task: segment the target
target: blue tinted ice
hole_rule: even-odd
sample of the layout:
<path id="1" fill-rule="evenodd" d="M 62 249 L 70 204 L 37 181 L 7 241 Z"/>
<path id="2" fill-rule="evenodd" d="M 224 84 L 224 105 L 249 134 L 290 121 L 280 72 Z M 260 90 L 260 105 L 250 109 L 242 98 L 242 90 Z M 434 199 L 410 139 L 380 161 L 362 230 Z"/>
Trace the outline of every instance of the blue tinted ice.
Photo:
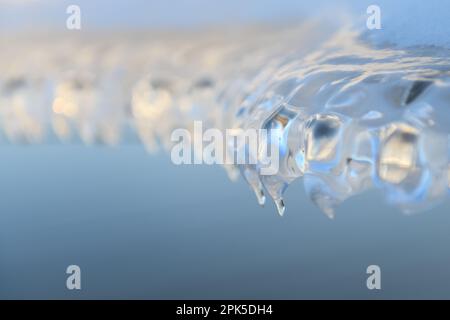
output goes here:
<path id="1" fill-rule="evenodd" d="M 351 30 L 335 33 L 314 23 L 277 29 L 250 28 L 237 33 L 222 31 L 176 35 L 161 34 L 137 35 L 111 38 L 63 39 L 56 41 L 54 37 L 40 39 L 41 50 L 26 51 L 27 39 L 3 52 L 0 99 L 0 109 L 3 133 L 12 141 L 39 142 L 49 133 L 67 141 L 75 132 L 85 142 L 118 143 L 124 127 L 130 122 L 149 151 L 171 147 L 170 134 L 176 128 L 192 128 L 194 121 L 201 120 L 206 128 L 233 129 L 281 129 L 279 172 L 273 175 L 261 175 L 261 163 L 224 167 L 233 179 L 239 171 L 250 186 L 262 206 L 267 196 L 273 199 L 280 214 L 284 214 L 285 206 L 283 196 L 290 184 L 297 180 L 302 181 L 306 192 L 314 203 L 330 217 L 334 216 L 335 208 L 348 198 L 371 188 L 381 190 L 388 202 L 408 213 L 429 208 L 443 199 L 449 192 L 450 66 L 450 51 L 437 47 L 412 47 L 408 49 L 375 48 Z M 258 160 L 262 157 L 258 150 L 251 157 Z"/>

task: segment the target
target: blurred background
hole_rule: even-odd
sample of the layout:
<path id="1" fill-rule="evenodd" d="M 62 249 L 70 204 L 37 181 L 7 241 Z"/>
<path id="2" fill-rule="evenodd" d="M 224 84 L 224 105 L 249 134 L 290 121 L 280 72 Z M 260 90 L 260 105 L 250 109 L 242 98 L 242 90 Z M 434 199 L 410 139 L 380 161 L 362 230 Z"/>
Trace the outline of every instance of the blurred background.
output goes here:
<path id="1" fill-rule="evenodd" d="M 445 243 L 450 240 L 450 201 L 425 213 L 407 216 L 384 204 L 381 196 L 374 192 L 353 198 L 338 209 L 336 220 L 328 220 L 305 196 L 301 181 L 297 181 L 286 193 L 287 210 L 283 219 L 278 216 L 274 205 L 269 202 L 263 209 L 258 206 L 252 192 L 243 181 L 230 182 L 222 168 L 206 166 L 176 166 L 171 163 L 169 154 L 149 155 L 133 132 L 125 132 L 124 143 L 111 147 L 95 144 L 88 147 L 77 141 L 65 143 L 50 139 L 39 145 L 14 144 L 3 138 L 0 147 L 2 163 L 0 172 L 0 298 L 63 299 L 120 298 L 161 299 L 311 299 L 450 298 L 450 250 Z M 235 25 L 259 22 L 294 21 L 318 15 L 333 19 L 335 10 L 355 16 L 351 22 L 359 23 L 370 1 L 236 1 L 153 1 L 137 0 L 123 1 L 89 0 L 67 1 L 0 0 L 0 34 L 9 35 L 48 29 L 65 32 L 66 9 L 69 4 L 78 4 L 82 10 L 82 36 L 92 30 L 103 30 L 113 35 L 118 30 L 177 29 L 186 27 L 205 28 L 214 25 Z M 432 1 L 423 7 L 409 10 L 379 1 L 386 6 L 386 15 L 397 14 L 400 21 L 411 21 L 404 15 L 418 11 L 433 13 L 444 2 Z M 79 265 L 82 273 L 82 291 L 66 290 L 66 267 L 73 264 Z M 381 266 L 382 291 L 369 291 L 366 286 L 366 268 L 373 264 Z M 423 31 L 418 17 L 415 26 L 408 34 Z M 447 15 L 441 12 L 436 15 L 437 21 Z"/>

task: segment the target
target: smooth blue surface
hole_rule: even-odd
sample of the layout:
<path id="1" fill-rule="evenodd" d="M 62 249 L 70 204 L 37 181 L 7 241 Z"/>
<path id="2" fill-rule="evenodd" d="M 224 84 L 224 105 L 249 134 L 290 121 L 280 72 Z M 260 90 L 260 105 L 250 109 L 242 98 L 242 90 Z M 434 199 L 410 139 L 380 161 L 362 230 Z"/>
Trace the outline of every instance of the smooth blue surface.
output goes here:
<path id="1" fill-rule="evenodd" d="M 1 146 L 2 162 L 0 169 L 0 298 L 205 298 L 287 298 L 450 298 L 449 202 L 430 212 L 408 217 L 383 204 L 376 195 L 365 195 L 351 200 L 338 210 L 336 220 L 330 221 L 306 199 L 299 182 L 289 189 L 286 197 L 287 209 L 285 218 L 278 217 L 274 205 L 270 203 L 263 209 L 258 207 L 252 193 L 242 181 L 232 184 L 220 167 L 198 166 L 174 166 L 167 155 L 149 156 L 139 144 L 114 148 L 54 145 L 50 146 Z M 379 264 L 382 270 L 382 292 L 369 291 L 366 287 L 366 267 L 371 264 Z M 65 268 L 72 263 L 82 268 L 82 291 L 67 291 Z"/>
<path id="2" fill-rule="evenodd" d="M 350 200 L 338 210 L 336 220 L 330 221 L 305 197 L 300 180 L 289 189 L 286 196 L 287 211 L 284 218 L 278 217 L 273 203 L 259 209 L 253 194 L 243 181 L 233 184 L 220 167 L 194 166 L 175 167 L 166 154 L 150 157 L 139 144 L 111 148 L 64 145 L 22 146 L 0 145 L 0 298 L 204 298 L 269 298 L 450 298 L 450 201 L 432 211 L 408 217 L 385 205 L 377 194 L 367 194 Z M 177 0 L 163 1 L 131 0 L 127 1 L 77 0 L 82 9 L 83 33 L 97 28 L 116 29 L 215 24 L 232 24 L 236 22 L 301 19 L 306 12 L 324 13 L 331 1 L 236 1 L 216 2 L 201 0 L 186 2 Z M 23 28 L 32 30 L 49 27 L 65 31 L 66 7 L 74 1 L 42 1 L 20 6 L 16 0 L 0 0 L 0 32 L 9 33 Z M 380 32 L 413 42 L 414 38 L 424 41 L 430 29 L 434 40 L 444 29 L 435 24 L 431 30 L 423 21 L 448 22 L 448 10 L 435 10 L 447 0 L 422 2 L 424 7 L 400 6 L 382 14 L 395 12 L 393 22 Z M 378 292 L 366 289 L 366 267 L 372 264 L 380 265 L 382 272 L 382 290 Z M 82 291 L 66 290 L 66 266 L 78 264 L 82 271 Z M 350 1 L 353 11 L 363 15 L 370 1 Z"/>

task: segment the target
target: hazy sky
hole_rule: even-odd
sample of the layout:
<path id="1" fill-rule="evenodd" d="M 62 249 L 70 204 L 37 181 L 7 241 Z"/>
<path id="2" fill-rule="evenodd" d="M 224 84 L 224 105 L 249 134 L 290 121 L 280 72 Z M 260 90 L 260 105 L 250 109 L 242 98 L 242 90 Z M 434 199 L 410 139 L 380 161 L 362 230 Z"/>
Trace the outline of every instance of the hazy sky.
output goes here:
<path id="1" fill-rule="evenodd" d="M 0 31 L 6 31 L 24 29 L 38 29 L 46 27 L 56 28 L 65 28 L 66 8 L 73 3 L 81 6 L 83 28 L 87 30 L 94 28 L 119 28 L 174 27 L 211 24 L 230 24 L 259 21 L 285 21 L 294 22 L 309 16 L 320 14 L 325 15 L 326 19 L 336 19 L 340 12 L 351 13 L 349 21 L 360 27 L 365 29 L 366 8 L 372 4 L 378 4 L 381 8 L 383 29 L 379 33 L 380 37 L 395 43 L 412 44 L 425 44 L 450 45 L 450 37 L 448 33 L 450 26 L 450 1 L 446 0 L 375 0 L 248 0 L 244 1 L 240 0 L 167 0 L 163 1 L 145 0 L 119 0 L 115 1 L 101 0 L 0 0 Z"/>
<path id="2" fill-rule="evenodd" d="M 229 23 L 246 21 L 295 19 L 303 16 L 305 12 L 313 10 L 324 11 L 332 1 L 320 0 L 313 1 L 285 0 L 248 0 L 244 1 L 236 0 L 219 1 L 199 0 L 191 0 L 187 1 L 177 0 L 156 1 L 148 0 L 120 0 L 116 1 L 98 0 L 13 0 L 0 0 L 2 18 L 0 22 L 4 27 L 9 27 L 57 26 L 66 20 L 65 8 L 71 4 L 78 4 L 82 10 L 84 25 L 100 27 L 121 26 L 131 27 L 154 26 L 171 26 L 210 23 Z M 323 3 L 328 5 L 322 8 Z"/>

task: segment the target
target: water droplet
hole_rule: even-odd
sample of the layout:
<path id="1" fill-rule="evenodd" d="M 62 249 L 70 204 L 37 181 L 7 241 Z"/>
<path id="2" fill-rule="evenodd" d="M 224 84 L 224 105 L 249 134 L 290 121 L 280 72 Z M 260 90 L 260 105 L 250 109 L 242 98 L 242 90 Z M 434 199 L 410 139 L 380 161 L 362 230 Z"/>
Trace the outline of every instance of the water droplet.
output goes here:
<path id="1" fill-rule="evenodd" d="M 278 213 L 281 217 L 284 216 L 285 209 L 285 205 L 283 199 L 281 198 L 279 199 L 274 199 L 274 200 Z"/>
<path id="2" fill-rule="evenodd" d="M 263 187 L 255 187 L 254 190 L 254 192 L 257 198 L 258 203 L 260 206 L 264 206 L 266 199 L 264 192 L 262 188 Z"/>

